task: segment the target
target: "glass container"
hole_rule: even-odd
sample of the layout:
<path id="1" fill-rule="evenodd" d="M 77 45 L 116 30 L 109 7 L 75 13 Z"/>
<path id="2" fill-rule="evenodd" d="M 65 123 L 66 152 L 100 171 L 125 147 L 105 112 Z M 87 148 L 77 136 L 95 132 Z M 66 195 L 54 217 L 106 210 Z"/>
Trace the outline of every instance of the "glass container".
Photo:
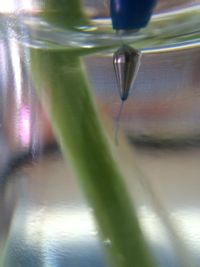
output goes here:
<path id="1" fill-rule="evenodd" d="M 109 266 L 104 249 L 112 245 L 110 239 L 100 240 L 92 208 L 87 202 L 68 162 L 64 160 L 47 115 L 36 93 L 35 85 L 30 75 L 30 49 L 59 50 L 75 51 L 80 54 L 98 113 L 109 137 L 109 141 L 115 152 L 120 167 L 124 170 L 130 195 L 136 208 L 140 224 L 150 249 L 160 267 L 189 267 L 199 266 L 200 244 L 200 207 L 199 180 L 200 170 L 199 166 L 200 144 L 200 77 L 199 73 L 200 55 L 200 0 L 158 1 L 149 25 L 137 32 L 124 34 L 121 38 L 114 32 L 111 25 L 108 0 L 82 0 L 82 8 L 87 19 L 84 25 L 75 25 L 67 29 L 64 24 L 50 20 L 44 16 L 46 0 L 8 0 L 0 2 L 0 183 L 0 266 L 5 267 L 31 266 L 60 267 L 102 267 Z M 140 68 L 129 97 L 125 104 L 121 115 L 119 131 L 119 146 L 115 144 L 116 121 L 121 103 L 118 93 L 112 62 L 112 55 L 123 42 L 132 45 L 142 52 Z M 49 13 L 58 11 L 49 9 Z"/>

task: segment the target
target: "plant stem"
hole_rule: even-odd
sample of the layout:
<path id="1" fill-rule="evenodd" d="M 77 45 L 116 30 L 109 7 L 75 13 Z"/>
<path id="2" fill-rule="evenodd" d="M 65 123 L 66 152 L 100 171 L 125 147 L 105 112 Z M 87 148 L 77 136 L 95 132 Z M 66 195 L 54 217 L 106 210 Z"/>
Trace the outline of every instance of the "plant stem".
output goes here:
<path id="1" fill-rule="evenodd" d="M 76 54 L 59 51 L 47 51 L 35 49 L 31 51 L 32 75 L 41 97 L 47 105 L 48 112 L 62 149 L 64 154 L 71 164 L 78 177 L 89 203 L 93 209 L 102 237 L 111 241 L 111 245 L 108 248 L 115 266 L 122 267 L 150 267 L 154 266 L 143 238 L 136 215 L 124 185 L 123 179 L 113 159 L 93 105 L 87 82 L 81 64 L 80 60 Z"/>
<path id="2" fill-rule="evenodd" d="M 155 266 L 146 246 L 143 236 L 141 232 L 136 213 L 133 208 L 124 184 L 124 181 L 116 165 L 103 132 L 95 109 L 92 101 L 89 89 L 81 63 L 80 59 L 78 54 L 72 52 L 31 49 L 31 70 L 32 76 L 39 93 L 45 104 L 52 122 L 52 124 L 64 155 L 68 159 L 76 173 L 85 194 L 94 212 L 102 237 L 111 241 L 111 245 L 106 247 L 108 252 L 109 250 L 113 263 L 118 267 L 151 267 Z M 82 11 L 80 0 L 44 0 L 44 9 L 41 15 L 46 21 L 57 26 L 69 29 L 78 27 L 82 25 L 86 25 L 87 21 Z"/>
<path id="3" fill-rule="evenodd" d="M 82 9 L 82 5 L 80 1 L 81 0 L 44 0 L 43 3 L 43 8 L 41 13 L 39 13 L 39 17 L 40 15 L 46 22 L 50 23 L 55 26 L 67 28 L 65 29 L 74 29 L 80 26 L 85 25 L 88 23 L 88 22 L 85 15 L 83 14 Z"/>

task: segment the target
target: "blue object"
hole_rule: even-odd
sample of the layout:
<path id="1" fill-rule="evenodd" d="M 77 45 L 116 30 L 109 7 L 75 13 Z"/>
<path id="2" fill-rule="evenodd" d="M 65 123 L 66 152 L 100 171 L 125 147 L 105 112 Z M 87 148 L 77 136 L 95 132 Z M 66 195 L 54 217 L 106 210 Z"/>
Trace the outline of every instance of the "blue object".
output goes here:
<path id="1" fill-rule="evenodd" d="M 112 20 L 113 28 L 113 29 L 118 30 L 132 30 L 139 29 L 145 27 L 148 23 L 152 14 L 153 9 L 156 3 L 156 0 L 110 0 L 110 11 Z"/>

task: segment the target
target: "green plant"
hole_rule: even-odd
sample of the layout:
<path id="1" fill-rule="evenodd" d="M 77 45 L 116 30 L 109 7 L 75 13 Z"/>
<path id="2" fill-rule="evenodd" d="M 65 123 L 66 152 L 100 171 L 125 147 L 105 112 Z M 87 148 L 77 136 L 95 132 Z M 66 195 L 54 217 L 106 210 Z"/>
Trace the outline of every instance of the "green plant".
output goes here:
<path id="1" fill-rule="evenodd" d="M 111 245 L 107 249 L 115 266 L 122 267 L 154 267 L 155 265 L 148 250 L 139 225 L 137 217 L 124 184 L 124 180 L 116 164 L 111 152 L 91 97 L 89 86 L 81 61 L 80 54 L 76 52 L 59 51 L 53 50 L 31 49 L 31 73 L 35 85 L 49 115 L 55 132 L 64 155 L 71 164 L 77 176 L 90 205 L 93 209 L 102 238 L 110 239 Z M 79 0 L 67 1 L 45 0 L 45 8 L 42 14 L 43 18 L 49 22 L 54 23 L 58 26 L 71 28 L 87 21 L 81 11 L 81 6 Z M 65 21 L 65 11 L 70 15 Z"/>

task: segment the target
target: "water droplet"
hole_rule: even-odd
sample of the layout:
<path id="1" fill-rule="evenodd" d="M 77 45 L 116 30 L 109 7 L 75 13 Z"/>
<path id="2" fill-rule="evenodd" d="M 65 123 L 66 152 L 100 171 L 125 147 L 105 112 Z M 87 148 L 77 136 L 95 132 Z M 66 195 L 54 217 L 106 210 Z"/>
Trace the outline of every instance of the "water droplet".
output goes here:
<path id="1" fill-rule="evenodd" d="M 108 238 L 104 240 L 104 243 L 106 246 L 110 246 L 111 244 L 111 240 Z"/>
<path id="2" fill-rule="evenodd" d="M 139 51 L 135 49 L 130 46 L 124 44 L 114 53 L 113 58 L 113 64 L 116 78 L 119 90 L 120 96 L 122 101 L 125 101 L 128 97 L 131 86 L 133 82 L 136 77 L 139 67 L 140 63 L 140 55 L 141 55 Z"/>

